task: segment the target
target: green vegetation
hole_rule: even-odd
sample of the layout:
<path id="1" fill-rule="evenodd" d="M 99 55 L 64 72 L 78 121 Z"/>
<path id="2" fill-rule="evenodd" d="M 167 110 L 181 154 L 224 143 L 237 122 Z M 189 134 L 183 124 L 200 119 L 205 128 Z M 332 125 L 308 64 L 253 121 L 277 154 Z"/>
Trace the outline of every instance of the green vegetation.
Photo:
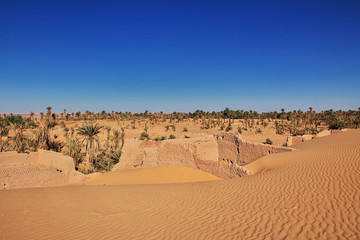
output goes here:
<path id="1" fill-rule="evenodd" d="M 176 132 L 176 126 L 187 126 L 191 123 L 205 131 L 212 128 L 227 132 L 232 130 L 234 126 L 239 134 L 249 130 L 259 134 L 267 127 L 267 132 L 272 130 L 278 134 L 300 135 L 309 134 L 316 134 L 321 131 L 329 129 L 360 128 L 360 108 L 356 111 L 352 110 L 344 111 L 335 111 L 331 110 L 316 112 L 311 108 L 306 111 L 297 110 L 286 112 L 284 108 L 279 111 L 259 113 L 255 111 L 232 110 L 228 108 L 222 111 L 207 112 L 199 110 L 188 113 L 175 112 L 171 113 L 151 113 L 147 111 L 143 113 L 119 112 L 113 111 L 109 113 L 104 110 L 98 113 L 94 113 L 89 111 L 70 113 L 65 110 L 59 114 L 53 113 L 51 107 L 47 107 L 44 113 L 36 114 L 31 112 L 27 118 L 12 114 L 0 116 L 0 151 L 15 151 L 23 153 L 35 152 L 39 149 L 61 152 L 73 158 L 76 167 L 82 172 L 109 171 L 116 162 L 120 161 L 121 151 L 124 144 L 125 129 L 136 129 L 144 126 L 144 130 L 138 138 L 145 140 L 151 140 L 147 128 L 159 124 L 165 124 L 165 130 Z M 95 122 L 99 120 L 110 120 L 115 122 L 116 127 L 103 127 Z M 153 138 L 154 142 L 165 140 L 165 136 Z M 168 139 L 174 139 L 176 135 L 170 134 Z M 188 132 L 188 127 L 183 127 L 182 132 Z M 266 143 L 271 144 L 270 138 Z M 71 125 L 65 121 L 72 121 Z"/>
<path id="2" fill-rule="evenodd" d="M 231 130 L 232 130 L 232 126 L 230 122 L 229 123 L 227 127 L 226 127 L 225 131 L 228 132 Z"/>
<path id="3" fill-rule="evenodd" d="M 156 141 L 161 141 L 166 140 L 166 136 L 160 136 L 162 137 L 157 137 L 152 140 Z"/>
<path id="4" fill-rule="evenodd" d="M 267 144 L 272 145 L 273 143 L 273 141 L 271 139 L 267 138 L 264 143 L 265 144 Z"/>

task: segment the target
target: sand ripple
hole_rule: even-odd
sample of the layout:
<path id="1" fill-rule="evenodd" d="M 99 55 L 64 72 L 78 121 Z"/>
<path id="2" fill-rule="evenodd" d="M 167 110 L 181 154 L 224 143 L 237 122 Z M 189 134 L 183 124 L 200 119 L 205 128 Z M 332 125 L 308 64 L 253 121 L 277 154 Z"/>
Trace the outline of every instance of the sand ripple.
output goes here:
<path id="1" fill-rule="evenodd" d="M 298 151 L 269 155 L 249 165 L 250 170 L 258 174 L 243 178 L 206 182 L 153 185 L 88 186 L 9 190 L 0 192 L 0 238 L 7 239 L 360 239 L 360 131 L 356 130 L 317 139 L 297 145 Z"/>

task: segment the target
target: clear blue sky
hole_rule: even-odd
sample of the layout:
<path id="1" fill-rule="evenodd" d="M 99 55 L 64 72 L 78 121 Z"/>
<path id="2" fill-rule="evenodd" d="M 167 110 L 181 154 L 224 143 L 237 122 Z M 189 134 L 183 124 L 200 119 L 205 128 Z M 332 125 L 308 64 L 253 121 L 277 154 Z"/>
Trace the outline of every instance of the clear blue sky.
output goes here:
<path id="1" fill-rule="evenodd" d="M 360 1 L 251 1 L 102 1 L 52 0 L 40 1 L 0 0 L 0 112 L 42 112 L 48 106 L 52 106 L 55 112 L 62 112 L 65 107 L 70 112 L 90 110 L 95 112 L 105 110 L 140 112 L 146 111 L 193 111 L 199 108 L 206 111 L 221 110 L 225 108 L 263 111 L 305 109 L 311 106 L 314 110 L 337 109 L 347 110 L 360 108 Z"/>

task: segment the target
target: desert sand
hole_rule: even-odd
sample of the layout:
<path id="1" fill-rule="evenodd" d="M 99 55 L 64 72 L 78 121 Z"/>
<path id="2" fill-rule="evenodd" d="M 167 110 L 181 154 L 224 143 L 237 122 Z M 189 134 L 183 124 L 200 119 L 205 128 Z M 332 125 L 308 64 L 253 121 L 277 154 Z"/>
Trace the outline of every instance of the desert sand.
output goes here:
<path id="1" fill-rule="evenodd" d="M 87 182 L 88 185 L 121 185 L 144 184 L 150 184 L 173 183 L 195 182 L 206 181 L 218 180 L 222 179 L 211 174 L 195 169 L 184 167 L 158 167 L 154 168 L 136 169 L 129 170 L 108 172 L 103 174 L 91 174 L 91 178 Z"/>
<path id="2" fill-rule="evenodd" d="M 241 178 L 202 182 L 188 183 L 88 186 L 79 186 L 10 190 L 0 191 L 0 233 L 2 239 L 360 239 L 360 130 L 350 131 L 316 139 L 295 145 L 296 151 L 268 155 L 246 166 L 255 174 Z M 111 173 L 102 179 L 94 179 L 94 184 L 105 183 L 117 183 Z"/>

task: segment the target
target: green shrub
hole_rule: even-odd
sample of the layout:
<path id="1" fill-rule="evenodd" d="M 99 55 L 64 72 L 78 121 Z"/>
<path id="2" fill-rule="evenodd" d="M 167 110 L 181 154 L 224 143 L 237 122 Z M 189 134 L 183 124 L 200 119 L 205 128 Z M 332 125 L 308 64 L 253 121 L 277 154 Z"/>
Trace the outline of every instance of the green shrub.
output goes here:
<path id="1" fill-rule="evenodd" d="M 140 136 L 140 140 L 142 140 L 149 139 L 149 134 L 145 132 L 142 132 Z"/>
<path id="2" fill-rule="evenodd" d="M 232 128 L 232 127 L 230 123 L 229 123 L 225 130 L 227 132 L 233 129 Z"/>
<path id="3" fill-rule="evenodd" d="M 336 117 L 332 117 L 332 118 L 328 120 L 329 128 L 330 129 L 340 129 L 340 130 L 347 127 L 348 125 L 348 123 L 347 122 L 340 119 Z"/>
<path id="4" fill-rule="evenodd" d="M 169 139 L 176 139 L 176 136 L 172 134 L 169 136 Z"/>
<path id="5" fill-rule="evenodd" d="M 273 141 L 271 139 L 267 138 L 264 143 L 267 144 L 272 145 L 273 143 Z"/>
<path id="6" fill-rule="evenodd" d="M 164 136 L 160 137 L 157 137 L 152 140 L 156 141 L 161 141 L 166 140 L 166 137 Z"/>

